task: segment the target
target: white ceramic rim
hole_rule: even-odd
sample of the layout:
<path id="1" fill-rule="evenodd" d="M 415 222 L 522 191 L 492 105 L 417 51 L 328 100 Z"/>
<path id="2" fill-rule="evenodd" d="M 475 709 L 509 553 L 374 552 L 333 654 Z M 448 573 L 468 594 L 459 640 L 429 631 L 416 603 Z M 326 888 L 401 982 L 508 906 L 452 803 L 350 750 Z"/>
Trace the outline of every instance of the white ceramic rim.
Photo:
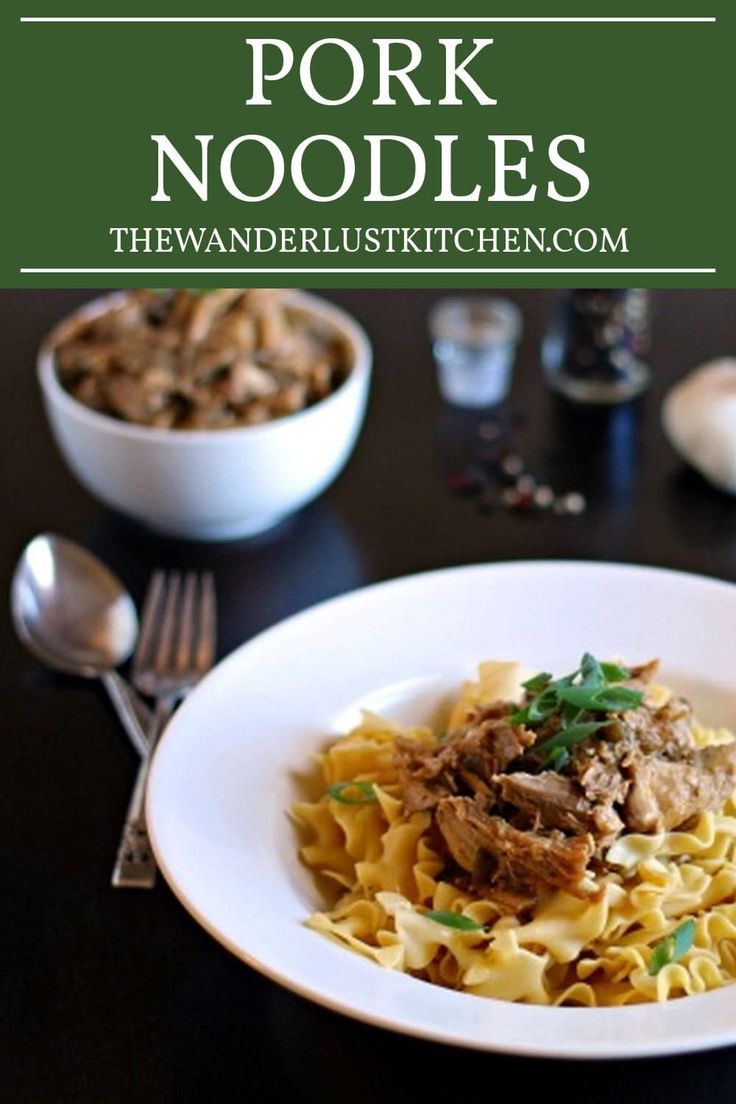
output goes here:
<path id="1" fill-rule="evenodd" d="M 49 402 L 98 430 L 141 441 L 156 441 L 166 445 L 178 442 L 199 445 L 226 437 L 231 441 L 239 435 L 250 438 L 279 432 L 296 420 L 303 421 L 318 417 L 321 410 L 339 400 L 345 393 L 362 386 L 371 374 L 372 348 L 366 332 L 354 317 L 336 305 L 316 295 L 296 290 L 287 292 L 285 297 L 288 304 L 327 321 L 349 342 L 353 350 L 353 364 L 345 380 L 329 396 L 302 410 L 261 424 L 213 429 L 172 429 L 145 426 L 123 421 L 91 409 L 68 393 L 59 380 L 54 361 L 54 348 L 70 329 L 95 318 L 124 302 L 130 291 L 122 290 L 89 301 L 59 322 L 44 340 L 38 352 L 37 371 L 40 385 Z"/>
<path id="2" fill-rule="evenodd" d="M 510 1004 L 444 989 L 450 1003 L 458 999 L 502 1005 L 512 1017 L 515 1010 L 530 1011 L 542 1017 L 568 1018 L 570 1030 L 563 1043 L 557 1036 L 553 1044 L 528 1043 L 524 1038 L 500 1044 L 492 1038 L 467 1037 L 405 1021 L 398 1021 L 378 1011 L 357 1007 L 347 999 L 328 997 L 317 987 L 300 983 L 271 963 L 266 963 L 229 939 L 188 896 L 179 884 L 157 834 L 156 793 L 162 759 L 157 752 L 152 768 L 147 809 L 149 833 L 160 869 L 177 898 L 204 929 L 234 955 L 271 980 L 321 1006 L 357 1020 L 395 1032 L 463 1048 L 532 1057 L 581 1060 L 626 1059 L 672 1055 L 714 1049 L 736 1043 L 736 985 L 665 1003 L 589 1009 Z M 316 612 L 337 609 L 370 592 L 390 599 L 391 592 L 406 586 L 419 586 L 435 577 L 491 570 L 498 572 L 549 571 L 616 572 L 622 576 L 643 573 L 702 588 L 702 592 L 734 593 L 734 584 L 705 575 L 646 565 L 577 560 L 521 560 L 488 564 L 473 564 L 413 574 L 363 587 L 292 615 L 246 642 L 218 664 L 191 695 L 212 684 L 221 673 L 237 667 L 241 654 L 254 645 L 277 638 L 281 631 L 309 619 Z M 642 1009 L 662 1010 L 664 1015 L 684 1005 L 694 1013 L 697 1007 L 703 1013 L 705 1003 L 729 993 L 734 999 L 734 1025 L 727 1030 L 701 1035 L 691 1040 L 659 1034 L 656 1038 L 632 1039 L 625 1029 L 626 1019 Z M 575 1021 L 580 1015 L 611 1017 L 622 1030 L 602 1043 L 586 1043 L 584 1048 L 575 1042 Z M 162 748 L 176 740 L 177 717 L 163 736 Z M 381 967 L 355 956 L 373 971 Z M 352 952 L 338 947 L 346 956 Z M 409 978 L 414 984 L 427 985 Z"/>

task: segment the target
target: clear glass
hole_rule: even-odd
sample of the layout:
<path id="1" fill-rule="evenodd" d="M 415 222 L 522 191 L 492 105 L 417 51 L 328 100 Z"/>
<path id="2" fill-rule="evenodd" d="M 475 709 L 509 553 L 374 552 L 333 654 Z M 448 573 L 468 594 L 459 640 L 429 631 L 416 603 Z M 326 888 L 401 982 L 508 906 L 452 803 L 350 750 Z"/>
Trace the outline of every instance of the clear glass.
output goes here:
<path id="1" fill-rule="evenodd" d="M 496 405 L 504 400 L 509 390 L 514 358 L 521 331 L 521 314 L 518 308 L 508 300 L 492 297 L 455 297 L 441 300 L 430 311 L 429 326 L 437 369 L 439 389 L 444 399 L 457 406 L 478 408 Z"/>

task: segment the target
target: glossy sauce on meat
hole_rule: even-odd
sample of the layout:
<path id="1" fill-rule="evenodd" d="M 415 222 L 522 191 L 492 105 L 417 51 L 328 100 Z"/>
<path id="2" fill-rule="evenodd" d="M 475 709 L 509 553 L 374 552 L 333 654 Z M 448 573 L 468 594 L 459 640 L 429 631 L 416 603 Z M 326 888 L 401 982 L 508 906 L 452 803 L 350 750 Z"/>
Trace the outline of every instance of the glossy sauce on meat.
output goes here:
<path id="1" fill-rule="evenodd" d="M 606 848 L 623 832 L 653 833 L 682 826 L 700 812 L 720 807 L 736 787 L 736 743 L 698 749 L 692 737 L 692 709 L 685 699 L 672 696 L 665 704 L 655 705 L 643 700 L 639 706 L 604 718 L 597 732 L 574 747 L 562 770 L 544 769 L 534 750 L 555 731 L 554 719 L 535 731 L 516 721 L 519 706 L 502 701 L 472 710 L 465 724 L 450 733 L 433 751 L 422 750 L 405 739 L 398 744 L 397 758 L 404 805 L 407 811 L 430 810 L 449 865 L 444 876 L 482 889 L 504 911 L 517 912 L 552 890 L 560 889 L 579 897 L 595 896 L 594 874 L 604 869 Z M 653 662 L 632 672 L 632 685 L 643 685 L 657 667 Z"/>

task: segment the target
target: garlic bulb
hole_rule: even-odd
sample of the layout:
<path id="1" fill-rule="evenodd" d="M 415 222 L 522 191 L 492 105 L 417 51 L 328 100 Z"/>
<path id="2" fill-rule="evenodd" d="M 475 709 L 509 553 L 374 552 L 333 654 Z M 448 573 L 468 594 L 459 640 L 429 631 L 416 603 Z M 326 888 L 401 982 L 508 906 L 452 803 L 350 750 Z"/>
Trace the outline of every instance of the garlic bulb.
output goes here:
<path id="1" fill-rule="evenodd" d="M 700 366 L 671 389 L 665 399 L 662 411 L 662 421 L 666 434 L 676 451 L 714 485 L 736 495 L 736 358 L 720 358 Z"/>

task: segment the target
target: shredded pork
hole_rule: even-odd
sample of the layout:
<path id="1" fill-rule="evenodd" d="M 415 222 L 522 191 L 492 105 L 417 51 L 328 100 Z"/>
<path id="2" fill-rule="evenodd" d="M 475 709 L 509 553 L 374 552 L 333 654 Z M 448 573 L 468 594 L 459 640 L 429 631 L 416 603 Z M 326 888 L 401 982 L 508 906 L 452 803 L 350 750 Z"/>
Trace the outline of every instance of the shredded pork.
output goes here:
<path id="1" fill-rule="evenodd" d="M 405 807 L 410 811 L 434 808 L 443 797 L 468 792 L 492 802 L 495 791 L 495 777 L 524 752 L 534 740 L 534 734 L 509 722 L 508 715 L 513 707 L 505 703 L 496 703 L 488 708 L 476 711 L 468 723 L 454 733 L 437 751 L 430 754 L 417 753 L 410 741 L 400 741 L 398 763 Z"/>
<path id="2" fill-rule="evenodd" d="M 407 740 L 401 740 L 396 755 L 404 805 L 407 811 L 429 810 L 448 861 L 447 876 L 485 890 L 502 911 L 518 912 L 555 888 L 583 898 L 595 892 L 594 874 L 605 868 L 605 851 L 623 831 L 650 833 L 681 827 L 700 812 L 720 807 L 736 787 L 736 742 L 698 749 L 692 735 L 692 714 L 688 701 L 674 696 L 658 707 L 643 701 L 635 708 L 609 715 L 597 732 L 575 745 L 561 770 L 547 769 L 535 748 L 558 732 L 561 721 L 551 718 L 533 730 L 513 720 L 518 707 L 504 701 L 475 709 L 464 726 L 450 733 L 435 749 L 427 751 Z M 656 669 L 656 661 L 632 670 L 630 685 L 644 687 Z"/>
<path id="3" fill-rule="evenodd" d="M 79 401 L 100 412 L 128 422 L 160 428 L 211 429 L 257 424 L 298 411 L 326 397 L 345 379 L 350 369 L 349 352 L 339 335 L 311 314 L 292 306 L 279 291 L 259 289 L 218 289 L 199 293 L 187 290 L 160 292 L 142 290 L 131 293 L 120 305 L 81 326 L 59 343 L 55 351 L 57 371 L 62 385 Z"/>
<path id="4" fill-rule="evenodd" d="M 584 880 L 587 864 L 594 851 L 594 841 L 587 835 L 566 835 L 557 831 L 546 833 L 519 830 L 501 817 L 487 814 L 473 798 L 444 798 L 437 807 L 437 824 L 455 861 L 478 882 L 495 882 L 522 893 L 538 894 L 553 888 L 562 888 L 577 896 L 587 896 Z"/>

